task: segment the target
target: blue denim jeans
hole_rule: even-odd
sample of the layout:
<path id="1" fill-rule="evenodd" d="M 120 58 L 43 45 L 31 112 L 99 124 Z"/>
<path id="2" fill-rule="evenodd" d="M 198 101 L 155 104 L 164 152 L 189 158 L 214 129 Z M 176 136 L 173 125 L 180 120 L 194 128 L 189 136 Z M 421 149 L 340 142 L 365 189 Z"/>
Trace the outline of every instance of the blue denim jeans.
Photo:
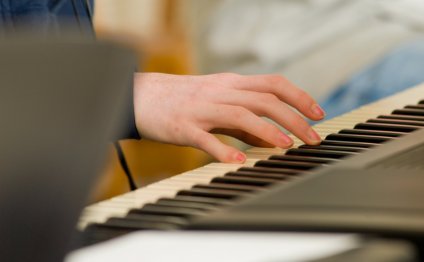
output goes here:
<path id="1" fill-rule="evenodd" d="M 424 81 L 424 38 L 402 46 L 392 51 L 386 55 L 376 63 L 366 68 L 355 75 L 349 80 L 334 91 L 322 104 L 322 106 L 327 114 L 326 120 L 352 110 L 360 106 L 401 91 Z M 424 93 L 422 98 L 421 96 L 416 100 L 424 98 Z"/>

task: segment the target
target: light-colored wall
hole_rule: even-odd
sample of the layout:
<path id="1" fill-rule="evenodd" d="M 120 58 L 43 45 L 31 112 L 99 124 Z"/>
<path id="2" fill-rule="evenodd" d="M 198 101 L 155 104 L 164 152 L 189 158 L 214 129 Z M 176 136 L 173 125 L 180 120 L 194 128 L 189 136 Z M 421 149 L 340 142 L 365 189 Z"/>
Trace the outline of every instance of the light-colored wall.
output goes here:
<path id="1" fill-rule="evenodd" d="M 163 11 L 165 2 L 157 0 L 96 0 L 95 5 L 95 23 L 99 28 L 119 33 L 128 33 L 140 36 L 140 37 L 147 38 L 158 32 L 162 27 L 162 16 L 160 15 Z"/>

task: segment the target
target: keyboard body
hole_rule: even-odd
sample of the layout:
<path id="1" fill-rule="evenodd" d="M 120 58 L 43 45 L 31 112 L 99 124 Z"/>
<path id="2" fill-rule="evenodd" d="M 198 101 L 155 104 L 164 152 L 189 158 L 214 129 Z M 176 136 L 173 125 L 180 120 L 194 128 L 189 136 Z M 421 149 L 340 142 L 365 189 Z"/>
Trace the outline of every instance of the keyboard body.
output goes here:
<path id="1" fill-rule="evenodd" d="M 424 182 L 420 175 L 424 175 L 422 151 L 418 146 L 423 142 L 424 110 L 424 84 L 362 107 L 343 115 L 318 124 L 314 128 L 325 139 L 318 148 L 307 146 L 293 136 L 294 148 L 287 150 L 276 148 L 252 148 L 246 151 L 248 159 L 244 165 L 215 163 L 169 178 L 128 193 L 85 207 L 77 227 L 90 236 L 87 244 L 94 243 L 137 230 L 214 229 L 248 230 L 293 230 L 369 232 L 403 234 L 420 234 L 424 232 L 423 206 L 421 202 Z M 417 154 L 397 160 L 396 156 L 415 149 Z M 402 164 L 410 159 L 414 163 Z M 389 164 L 399 162 L 399 167 Z M 409 164 L 416 165 L 410 169 Z"/>
<path id="2" fill-rule="evenodd" d="M 371 233 L 405 237 L 406 236 L 424 235 L 424 128 L 402 138 L 395 140 L 363 153 L 317 171 L 303 177 L 292 183 L 278 184 L 268 190 L 246 199 L 235 206 L 199 218 L 190 225 L 190 229 L 249 230 L 272 230 L 317 231 L 330 232 L 334 231 Z"/>

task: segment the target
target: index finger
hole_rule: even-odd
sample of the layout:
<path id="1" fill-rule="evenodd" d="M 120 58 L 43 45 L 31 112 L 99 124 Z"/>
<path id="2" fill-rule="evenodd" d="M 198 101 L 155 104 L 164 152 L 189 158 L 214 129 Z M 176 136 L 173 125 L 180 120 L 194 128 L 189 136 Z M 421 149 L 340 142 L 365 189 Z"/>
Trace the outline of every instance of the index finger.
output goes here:
<path id="1" fill-rule="evenodd" d="M 325 112 L 323 110 L 313 98 L 303 90 L 299 88 L 285 78 L 279 75 L 252 75 L 242 76 L 240 75 L 234 83 L 234 88 L 265 93 L 271 93 L 275 95 L 284 102 L 295 108 L 305 116 L 313 120 L 320 120 L 325 117 Z"/>

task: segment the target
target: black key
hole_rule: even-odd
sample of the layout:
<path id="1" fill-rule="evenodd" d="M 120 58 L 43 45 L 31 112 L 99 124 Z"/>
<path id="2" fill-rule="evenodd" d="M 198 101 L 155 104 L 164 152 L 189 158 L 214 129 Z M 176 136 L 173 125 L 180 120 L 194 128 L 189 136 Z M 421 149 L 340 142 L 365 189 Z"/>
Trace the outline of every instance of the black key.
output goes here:
<path id="1" fill-rule="evenodd" d="M 424 116 L 411 116 L 399 114 L 394 114 L 390 115 L 381 115 L 376 118 L 387 119 L 391 119 L 404 120 L 419 121 L 423 121 L 424 123 Z"/>
<path id="2" fill-rule="evenodd" d="M 421 121 L 404 120 L 392 119 L 386 119 L 375 118 L 367 120 L 368 123 L 374 123 L 387 124 L 394 125 L 411 126 L 424 127 L 424 121 L 420 122 Z"/>
<path id="3" fill-rule="evenodd" d="M 275 179 L 261 178 L 239 177 L 233 177 L 229 176 L 225 177 L 218 177 L 214 178 L 211 182 L 242 185 L 249 185 L 261 187 L 270 185 L 276 182 L 276 180 Z"/>
<path id="4" fill-rule="evenodd" d="M 120 218 L 113 218 L 102 224 L 92 224 L 87 226 L 83 233 L 84 241 L 84 245 L 89 245 L 101 242 L 115 238 L 138 230 L 172 230 L 180 228 L 182 226 L 152 222 L 147 222 L 133 221 Z"/>
<path id="5" fill-rule="evenodd" d="M 188 217 L 203 215 L 204 213 L 205 212 L 190 208 L 174 207 L 165 207 L 153 204 L 146 204 L 140 209 L 133 209 L 128 212 L 131 214 L 140 214 L 157 215 L 170 216 L 183 217 L 190 218 Z"/>
<path id="6" fill-rule="evenodd" d="M 298 155 L 307 156 L 321 157 L 328 158 L 333 158 L 337 159 L 342 158 L 356 154 L 358 154 L 354 152 L 336 151 L 327 150 L 313 149 L 291 149 L 286 152 L 286 154 Z"/>
<path id="7" fill-rule="evenodd" d="M 401 132 L 383 131 L 368 130 L 358 129 L 343 129 L 339 131 L 339 134 L 353 134 L 364 135 L 375 136 L 394 137 L 398 137 L 403 135 L 405 134 Z"/>
<path id="8" fill-rule="evenodd" d="M 392 124 L 372 123 L 367 122 L 369 123 L 361 123 L 357 124 L 354 128 L 357 129 L 376 130 L 388 131 L 406 133 L 415 131 L 421 128 L 406 125 Z"/>
<path id="9" fill-rule="evenodd" d="M 88 225 L 84 231 L 84 245 L 89 245 L 97 243 L 115 238 L 135 231 L 134 229 L 118 227 L 111 227 L 105 226 L 102 224 L 95 223 L 97 224 L 92 224 Z M 147 227 L 143 229 L 148 229 Z"/>
<path id="10" fill-rule="evenodd" d="M 332 163 L 332 162 L 336 161 L 335 159 L 325 158 L 310 157 L 291 155 L 273 155 L 269 157 L 269 160 L 284 160 L 293 161 L 306 162 L 310 162 L 324 164 Z M 301 149 L 304 146 L 300 146 Z"/>
<path id="11" fill-rule="evenodd" d="M 327 140 L 323 140 L 320 145 L 340 146 L 345 147 L 364 148 L 371 148 L 378 145 L 378 143 L 371 143 L 361 142 L 345 141 Z"/>
<path id="12" fill-rule="evenodd" d="M 419 104 L 417 105 L 408 105 L 403 108 L 412 109 L 424 110 L 424 106 L 423 104 Z"/>
<path id="13" fill-rule="evenodd" d="M 419 104 L 424 104 L 424 100 L 420 100 L 422 101 L 419 101 Z"/>
<path id="14" fill-rule="evenodd" d="M 208 204 L 203 203 L 187 202 L 178 201 L 170 200 L 159 200 L 155 202 L 155 205 L 173 207 L 181 207 L 190 208 L 207 211 L 211 210 L 215 210 L 217 209 L 216 206 Z"/>
<path id="15" fill-rule="evenodd" d="M 303 174 L 306 172 L 302 170 L 297 170 L 284 168 L 264 167 L 254 166 L 256 167 L 243 167 L 239 168 L 237 172 L 239 171 L 254 172 L 270 174 L 284 174 L 290 176 L 292 176 L 297 175 L 301 173 Z"/>
<path id="16" fill-rule="evenodd" d="M 318 146 L 312 145 L 303 145 L 298 148 L 300 149 L 308 149 L 327 150 L 337 151 L 354 152 L 361 152 L 367 149 L 363 148 L 353 147 L 342 146 L 338 146 L 320 145 L 316 145 Z M 334 159 L 333 160 L 334 162 Z"/>
<path id="17" fill-rule="evenodd" d="M 230 200 L 240 197 L 246 194 L 229 190 L 225 190 L 207 189 L 193 189 L 189 190 L 182 190 L 177 193 L 177 195 L 184 196 L 200 196 L 212 198 L 216 198 Z"/>
<path id="18" fill-rule="evenodd" d="M 124 218 L 110 218 L 103 224 L 101 224 L 105 227 L 114 228 L 118 228 L 140 230 L 152 229 L 161 230 L 167 230 L 176 229 L 180 227 L 178 225 L 172 224 L 151 221 L 151 222 L 146 221 L 142 221 Z"/>
<path id="19" fill-rule="evenodd" d="M 415 116 L 424 116 L 424 110 L 414 109 L 397 109 L 392 112 L 392 114 L 408 115 Z"/>
<path id="20" fill-rule="evenodd" d="M 286 161 L 273 160 L 261 160 L 257 162 L 256 161 L 255 167 L 269 167 L 274 168 L 272 167 L 279 168 L 283 168 L 299 170 L 308 170 L 321 166 L 321 165 L 317 163 L 307 162 Z M 287 154 L 288 150 L 286 153 Z"/>
<path id="21" fill-rule="evenodd" d="M 167 200 L 171 199 L 175 201 L 187 202 L 202 203 L 208 204 L 216 206 L 227 205 L 232 204 L 230 203 L 232 202 L 221 199 L 204 197 L 192 196 L 176 195 L 175 197 L 171 198 L 162 198 L 159 200 Z"/>
<path id="22" fill-rule="evenodd" d="M 252 192 L 257 191 L 262 189 L 262 188 L 254 186 L 241 185 L 231 184 L 226 184 L 218 183 L 214 182 L 216 183 L 202 184 L 196 185 L 191 188 L 198 188 L 215 189 L 232 190 L 244 192 Z"/>
<path id="23" fill-rule="evenodd" d="M 241 171 L 237 171 L 235 172 L 228 172 L 223 176 L 226 177 L 236 177 L 259 178 L 265 178 L 270 179 L 275 181 L 273 182 L 277 182 L 277 181 L 286 179 L 288 176 L 284 174 L 279 174 L 275 173 L 271 174 L 270 173 L 252 172 Z"/>
<path id="24" fill-rule="evenodd" d="M 127 219 L 136 220 L 142 222 L 153 222 L 171 224 L 178 226 L 186 225 L 188 222 L 187 218 L 179 217 L 165 216 L 159 215 L 139 214 L 129 213 L 123 218 Z"/>
<path id="25" fill-rule="evenodd" d="M 177 217 L 154 216 L 148 215 L 129 214 L 125 217 L 121 218 L 115 218 L 115 217 L 108 219 L 105 223 L 99 224 L 97 223 L 88 225 L 84 231 L 85 244 L 92 244 L 111 239 L 137 230 L 171 230 L 180 228 L 188 224 L 188 220 Z"/>
<path id="26" fill-rule="evenodd" d="M 330 134 L 324 139 L 327 140 L 347 141 L 357 142 L 374 143 L 381 143 L 393 140 L 393 137 L 373 136 L 364 135 L 348 134 Z"/>

